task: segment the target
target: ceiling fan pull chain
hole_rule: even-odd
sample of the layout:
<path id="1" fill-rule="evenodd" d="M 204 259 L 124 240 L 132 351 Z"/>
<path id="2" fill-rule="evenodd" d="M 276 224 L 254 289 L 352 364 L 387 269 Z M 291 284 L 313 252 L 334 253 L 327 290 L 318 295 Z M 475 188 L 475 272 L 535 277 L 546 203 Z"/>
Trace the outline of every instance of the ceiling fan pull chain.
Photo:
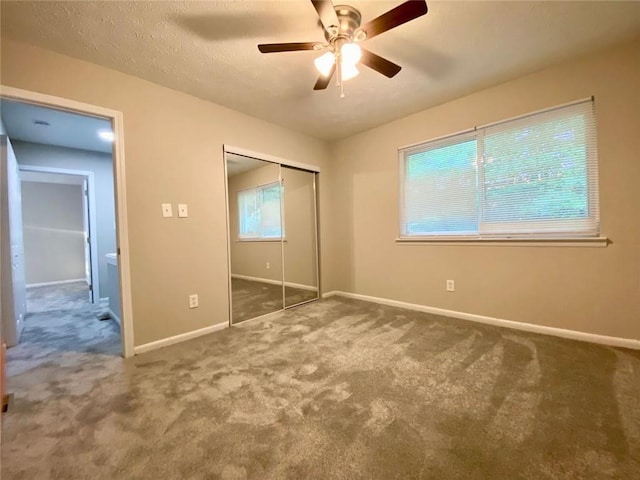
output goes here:
<path id="1" fill-rule="evenodd" d="M 340 98 L 344 98 L 344 85 L 342 67 L 342 56 L 341 49 L 339 46 L 335 55 L 335 59 L 337 72 L 337 84 L 340 88 Z"/>

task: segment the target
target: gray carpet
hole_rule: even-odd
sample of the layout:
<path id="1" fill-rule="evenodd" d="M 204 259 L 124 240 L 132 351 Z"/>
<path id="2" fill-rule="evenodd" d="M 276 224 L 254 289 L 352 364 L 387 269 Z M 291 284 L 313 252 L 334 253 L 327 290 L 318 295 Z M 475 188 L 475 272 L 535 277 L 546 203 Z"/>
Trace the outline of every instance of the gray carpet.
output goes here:
<path id="1" fill-rule="evenodd" d="M 233 323 L 235 324 L 283 309 L 283 305 L 282 286 L 263 282 L 252 281 L 244 279 L 232 278 L 232 315 Z M 317 292 L 293 287 L 285 286 L 285 302 L 286 306 L 291 306 L 317 298 Z"/>
<path id="2" fill-rule="evenodd" d="M 121 356 L 121 342 L 119 326 L 113 320 L 101 321 L 97 319 L 104 309 L 102 304 L 91 304 L 86 283 L 79 282 L 60 285 L 31 288 L 27 289 L 27 315 L 20 345 L 10 350 L 14 365 L 23 361 L 29 362 L 35 359 L 49 360 L 49 356 L 62 352 L 74 352 L 97 353 L 113 356 Z"/>
<path id="3" fill-rule="evenodd" d="M 47 362 L 17 361 L 15 352 L 9 351 L 9 384 L 17 398 L 4 423 L 2 459 L 3 479 L 407 479 L 640 479 L 640 353 L 513 331 L 335 297 L 288 310 L 266 320 L 253 321 L 211 335 L 125 360 L 109 355 L 60 350 L 50 354 Z"/>

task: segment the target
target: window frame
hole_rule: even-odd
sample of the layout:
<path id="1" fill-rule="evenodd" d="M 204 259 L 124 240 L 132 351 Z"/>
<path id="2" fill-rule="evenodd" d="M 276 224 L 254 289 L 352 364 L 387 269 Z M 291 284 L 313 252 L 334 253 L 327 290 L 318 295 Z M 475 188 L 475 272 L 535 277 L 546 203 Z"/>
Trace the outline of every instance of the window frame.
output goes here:
<path id="1" fill-rule="evenodd" d="M 522 115 L 497 122 L 481 126 L 399 148 L 398 153 L 398 233 L 396 243 L 453 243 L 457 242 L 461 244 L 488 243 L 499 245 L 510 243 L 525 245 L 538 243 L 544 245 L 562 243 L 575 245 L 593 243 L 597 243 L 605 246 L 609 243 L 606 237 L 601 236 L 601 229 L 599 211 L 599 182 L 597 150 L 597 127 L 596 123 L 594 97 Z M 595 233 L 587 232 L 578 232 L 566 228 L 556 231 L 546 231 L 542 230 L 532 231 L 530 227 L 549 226 L 554 220 L 511 222 L 513 229 L 507 232 L 500 228 L 492 229 L 487 227 L 491 222 L 482 222 L 485 210 L 484 165 L 484 134 L 487 129 L 504 124 L 517 124 L 530 117 L 537 117 L 566 109 L 566 115 L 576 114 L 567 109 L 589 103 L 591 106 L 592 124 L 595 129 L 593 143 L 585 141 L 586 153 L 586 170 L 588 191 L 587 196 L 589 214 L 585 219 L 561 220 L 565 226 L 595 223 Z M 477 183 L 476 181 L 477 213 L 476 231 L 457 234 L 407 234 L 406 187 L 406 173 L 409 156 L 418 152 L 425 152 L 467 142 L 475 138 L 476 146 Z M 495 223 L 503 226 L 511 224 L 507 220 Z"/>
<path id="2" fill-rule="evenodd" d="M 282 207 L 284 198 L 284 189 L 280 179 L 274 181 L 237 190 L 236 196 L 237 208 L 238 212 L 237 237 L 237 242 L 281 242 L 286 240 L 286 232 L 284 232 L 284 227 Z M 263 191 L 268 188 L 274 186 L 278 186 L 280 195 L 279 200 L 280 235 L 274 236 L 255 236 L 243 235 L 241 232 L 243 222 L 242 219 L 242 212 L 240 198 L 243 192 L 254 191 Z"/>

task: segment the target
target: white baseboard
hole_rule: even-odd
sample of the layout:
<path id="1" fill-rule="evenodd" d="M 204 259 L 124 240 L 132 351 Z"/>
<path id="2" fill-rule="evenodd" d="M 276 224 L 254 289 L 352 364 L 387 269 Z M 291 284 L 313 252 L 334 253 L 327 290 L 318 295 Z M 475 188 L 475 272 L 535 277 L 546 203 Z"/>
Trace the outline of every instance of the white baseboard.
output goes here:
<path id="1" fill-rule="evenodd" d="M 110 308 L 107 308 L 107 312 L 111 318 L 112 319 L 121 327 L 122 327 L 122 323 L 120 317 L 113 312 Z"/>
<path id="2" fill-rule="evenodd" d="M 234 278 L 246 280 L 277 285 L 281 285 L 282 283 L 281 281 L 261 278 L 236 274 L 232 274 L 231 277 Z M 284 282 L 285 286 L 295 288 L 312 291 L 318 291 L 317 287 L 301 284 L 290 282 Z"/>
<path id="3" fill-rule="evenodd" d="M 228 322 L 221 323 L 171 337 L 137 346 L 134 347 L 134 354 L 139 354 L 164 347 L 189 340 L 221 330 L 229 327 Z"/>
<path id="4" fill-rule="evenodd" d="M 79 279 L 74 279 L 57 281 L 37 283 L 28 284 L 27 283 L 26 288 L 33 288 L 37 287 L 50 286 L 66 284 L 73 283 L 81 282 L 85 282 L 86 284 L 86 280 L 85 278 L 81 278 Z"/>
<path id="5" fill-rule="evenodd" d="M 344 292 L 334 291 L 329 291 L 331 292 L 326 292 L 322 294 L 322 298 L 330 298 L 330 297 L 338 295 Z"/>
<path id="6" fill-rule="evenodd" d="M 548 335 L 604 345 L 640 350 L 640 340 L 627 338 L 615 337 L 534 324 L 514 321 L 433 307 L 371 296 L 339 291 L 331 291 L 323 294 L 323 298 L 328 298 L 336 295 L 385 305 L 403 308 L 449 317 L 518 330 Z"/>

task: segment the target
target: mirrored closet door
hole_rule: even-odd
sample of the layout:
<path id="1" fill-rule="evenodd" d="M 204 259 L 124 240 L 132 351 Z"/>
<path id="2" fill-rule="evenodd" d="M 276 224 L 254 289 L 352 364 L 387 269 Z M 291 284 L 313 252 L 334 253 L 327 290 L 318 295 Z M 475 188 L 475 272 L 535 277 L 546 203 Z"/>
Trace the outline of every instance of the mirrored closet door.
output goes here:
<path id="1" fill-rule="evenodd" d="M 306 170 L 229 152 L 225 152 L 227 180 L 230 270 L 230 311 L 231 323 L 235 324 L 320 298 L 319 297 L 316 195 L 316 172 Z"/>
<path id="2" fill-rule="evenodd" d="M 301 304 L 318 298 L 317 236 L 315 173 L 282 165 L 281 172 L 283 191 L 283 219 L 286 226 L 286 236 L 283 244 L 285 307 Z"/>

